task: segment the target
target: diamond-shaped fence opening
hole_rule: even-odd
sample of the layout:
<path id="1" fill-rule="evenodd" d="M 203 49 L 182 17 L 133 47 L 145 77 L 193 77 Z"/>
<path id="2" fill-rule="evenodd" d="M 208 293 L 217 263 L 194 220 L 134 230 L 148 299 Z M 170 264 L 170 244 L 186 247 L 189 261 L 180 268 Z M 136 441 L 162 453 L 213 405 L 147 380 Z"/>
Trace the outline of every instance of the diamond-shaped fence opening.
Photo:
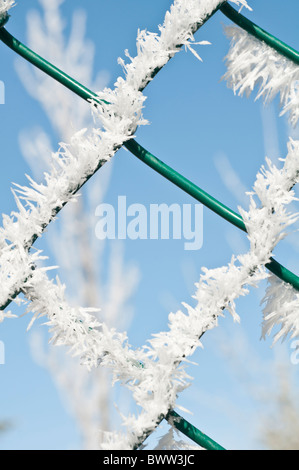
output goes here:
<path id="1" fill-rule="evenodd" d="M 10 217 L 5 217 L 0 240 L 1 289 L 0 302 L 3 319 L 10 304 L 21 292 L 29 302 L 33 318 L 46 316 L 55 342 L 70 346 L 88 368 L 104 365 L 111 368 L 115 376 L 132 391 L 135 400 L 142 410 L 138 416 L 127 420 L 128 430 L 125 437 L 118 437 L 118 444 L 108 439 L 106 446 L 138 449 L 164 418 L 204 449 L 222 450 L 221 446 L 197 429 L 174 410 L 177 395 L 185 388 L 188 380 L 182 365 L 198 346 L 203 334 L 217 324 L 217 319 L 226 308 L 237 319 L 234 302 L 236 298 L 247 293 L 247 286 L 255 285 L 272 273 L 271 282 L 267 292 L 268 301 L 264 323 L 265 332 L 270 331 L 275 324 L 281 327 L 276 339 L 298 333 L 299 324 L 296 312 L 298 301 L 299 278 L 270 255 L 283 236 L 284 229 L 294 222 L 298 216 L 287 213 L 285 206 L 295 199 L 293 188 L 299 177 L 299 143 L 293 140 L 289 144 L 289 153 L 280 171 L 269 162 L 258 176 L 254 187 L 249 210 L 236 213 L 152 154 L 133 138 L 137 128 L 145 123 L 142 114 L 144 99 L 143 90 L 184 45 L 197 55 L 191 46 L 196 31 L 219 11 L 237 25 L 227 32 L 232 39 L 231 51 L 227 57 L 227 73 L 225 78 L 236 94 L 250 93 L 257 85 L 258 95 L 269 99 L 280 93 L 283 112 L 289 112 L 291 124 L 296 124 L 299 116 L 298 83 L 299 53 L 249 20 L 225 1 L 209 0 L 175 0 L 157 34 L 140 31 L 137 40 L 137 56 L 124 63 L 125 77 L 118 80 L 114 90 L 106 89 L 100 93 L 95 93 L 35 53 L 10 34 L 6 28 L 9 17 L 7 11 L 15 2 L 1 0 L 0 5 L 0 38 L 2 42 L 33 65 L 90 104 L 95 118 L 100 117 L 101 126 L 88 134 L 83 130 L 72 137 L 70 145 L 63 145 L 58 153 L 54 155 L 52 168 L 41 185 L 31 180 L 30 187 L 20 187 L 16 199 L 19 210 Z M 40 252 L 32 250 L 33 245 L 63 208 L 88 181 L 123 146 L 141 161 L 192 197 L 248 235 L 251 247 L 247 254 L 234 258 L 229 265 L 215 270 L 207 270 L 201 278 L 195 298 L 199 304 L 194 308 L 186 305 L 187 315 L 180 312 L 170 315 L 169 331 L 160 334 L 150 341 L 150 348 L 133 350 L 128 344 L 126 337 L 96 320 L 88 309 L 70 307 L 65 299 L 63 286 L 48 279 L 46 270 L 36 267 L 42 256 Z M 245 0 L 234 0 L 234 4 L 248 6 Z M 279 300 L 275 297 L 279 291 Z"/>

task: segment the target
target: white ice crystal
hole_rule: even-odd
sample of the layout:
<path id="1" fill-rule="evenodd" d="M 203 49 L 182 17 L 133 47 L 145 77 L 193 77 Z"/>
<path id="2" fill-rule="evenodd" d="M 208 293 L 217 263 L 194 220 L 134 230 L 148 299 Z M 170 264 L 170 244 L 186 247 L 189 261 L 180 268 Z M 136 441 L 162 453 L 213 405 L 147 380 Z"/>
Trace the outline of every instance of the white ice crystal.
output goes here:
<path id="1" fill-rule="evenodd" d="M 226 60 L 227 71 L 223 77 L 236 94 L 249 96 L 256 87 L 257 91 L 256 99 L 263 97 L 266 103 L 272 100 L 276 95 L 280 95 L 280 102 L 282 107 L 281 116 L 289 112 L 289 120 L 294 127 L 297 123 L 299 118 L 299 65 L 277 52 L 272 48 L 263 42 L 255 38 L 240 28 L 234 26 L 232 27 L 226 27 L 226 34 L 231 40 L 231 46 L 228 54 Z"/>
<path id="2" fill-rule="evenodd" d="M 280 339 L 285 339 L 288 335 L 292 338 L 299 336 L 299 292 L 296 290 L 289 284 L 282 282 L 275 276 L 271 275 L 268 280 L 268 285 L 264 299 L 265 306 L 263 311 L 264 317 L 262 332 L 264 337 L 271 334 L 272 330 L 276 330 L 274 338 L 274 344 Z"/>
<path id="3" fill-rule="evenodd" d="M 0 0 L 0 17 L 5 14 L 6 14 L 8 10 L 14 6 L 15 2 L 15 0 Z"/>
<path id="4" fill-rule="evenodd" d="M 106 449 L 129 449 L 140 444 L 148 433 L 152 432 L 160 421 L 176 404 L 178 394 L 188 386 L 190 379 L 184 367 L 186 362 L 200 344 L 200 337 L 208 330 L 216 326 L 219 318 L 227 309 L 235 320 L 239 320 L 234 303 L 239 296 L 247 294 L 250 286 L 256 286 L 259 281 L 269 277 L 264 265 L 269 262 L 274 248 L 285 235 L 288 227 L 297 219 L 297 215 L 286 212 L 286 206 L 296 199 L 292 188 L 298 179 L 299 157 L 299 142 L 289 140 L 288 154 L 281 169 L 276 168 L 269 160 L 258 175 L 250 197 L 250 206 L 248 212 L 239 209 L 247 229 L 250 246 L 248 253 L 231 259 L 229 265 L 213 270 L 204 269 L 196 290 L 194 307 L 184 304 L 186 313 L 180 311 L 169 314 L 169 330 L 155 335 L 145 347 L 135 350 L 130 347 L 126 334 L 117 332 L 96 321 L 90 310 L 70 306 L 65 299 L 64 288 L 58 280 L 50 281 L 44 268 L 37 268 L 36 264 L 42 255 L 38 251 L 31 254 L 30 247 L 36 236 L 40 236 L 46 225 L 57 215 L 57 208 L 62 208 L 103 162 L 108 160 L 123 143 L 132 137 L 137 126 L 145 123 L 142 113 L 145 98 L 142 92 L 157 71 L 178 51 L 180 46 L 188 44 L 198 26 L 222 1 L 176 0 L 166 15 L 164 24 L 159 28 L 160 35 L 139 31 L 137 43 L 137 57 L 130 59 L 129 65 L 121 61 L 125 71 L 125 78 L 118 78 L 114 90 L 106 89 L 98 97 L 110 104 L 93 105 L 94 111 L 99 114 L 104 127 L 88 132 L 84 130 L 74 135 L 69 145 L 63 143 L 58 153 L 53 155 L 52 171 L 45 175 L 45 182 L 39 185 L 32 181 L 29 188 L 18 187 L 19 196 L 16 200 L 19 212 L 4 217 L 3 227 L 0 231 L 0 263 L 2 271 L 0 303 L 4 303 L 15 290 L 21 289 L 29 303 L 28 308 L 33 314 L 33 320 L 40 316 L 47 318 L 47 323 L 52 333 L 53 343 L 68 345 L 88 368 L 102 364 L 112 369 L 114 380 L 118 380 L 132 391 L 135 402 L 141 410 L 139 414 L 123 418 L 128 431 L 124 435 L 107 434 L 107 440 L 102 447 Z M 20 197 L 24 199 L 26 206 L 22 206 Z M 235 3 L 246 5 L 245 1 Z"/>
<path id="5" fill-rule="evenodd" d="M 2 323 L 5 319 L 6 318 L 15 318 L 18 316 L 14 314 L 12 314 L 9 310 L 8 312 L 0 311 L 0 323 Z"/>
<path id="6" fill-rule="evenodd" d="M 109 439 L 104 448 L 109 449 L 117 448 L 119 441 L 124 448 L 129 448 L 145 430 L 149 431 L 155 428 L 161 416 L 176 404 L 176 395 L 186 387 L 189 379 L 183 367 L 184 363 L 200 344 L 199 339 L 205 331 L 217 326 L 218 319 L 226 308 L 237 321 L 238 316 L 235 310 L 235 301 L 239 296 L 248 294 L 248 286 L 256 286 L 259 281 L 268 277 L 264 265 L 269 262 L 273 249 L 285 234 L 285 229 L 299 217 L 295 214 L 287 213 L 286 206 L 296 199 L 291 187 L 298 181 L 299 155 L 299 142 L 289 141 L 288 153 L 282 169 L 277 168 L 267 159 L 268 169 L 263 167 L 257 178 L 250 197 L 251 201 L 248 212 L 240 210 L 247 227 L 251 250 L 246 254 L 232 259 L 228 266 L 210 270 L 204 269 L 195 294 L 196 306 L 192 307 L 184 304 L 188 314 L 179 311 L 169 315 L 169 331 L 159 333 L 150 340 L 147 352 L 148 357 L 144 362 L 146 383 L 136 384 L 133 395 L 143 409 L 139 416 L 131 416 L 124 420 L 128 430 L 127 435 L 117 436 L 109 435 Z M 299 321 L 295 312 L 291 321 Z"/>

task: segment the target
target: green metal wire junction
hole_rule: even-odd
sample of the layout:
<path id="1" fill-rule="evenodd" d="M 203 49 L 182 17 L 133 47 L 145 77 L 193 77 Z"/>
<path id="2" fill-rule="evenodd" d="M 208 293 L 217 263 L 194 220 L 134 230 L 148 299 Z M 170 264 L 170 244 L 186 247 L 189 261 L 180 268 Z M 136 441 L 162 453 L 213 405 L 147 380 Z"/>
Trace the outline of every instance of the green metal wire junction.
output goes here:
<path id="1" fill-rule="evenodd" d="M 264 42 L 278 52 L 298 65 L 299 65 L 299 52 L 266 31 L 239 13 L 227 3 L 226 3 L 219 7 L 224 15 L 239 26 L 257 39 Z"/>
<path id="2" fill-rule="evenodd" d="M 0 28 L 1 28 L 7 23 L 9 19 L 9 16 L 6 12 L 5 14 L 0 15 Z"/>
<path id="3" fill-rule="evenodd" d="M 200 431 L 190 423 L 184 419 L 178 414 L 174 411 L 170 411 L 167 416 L 166 419 L 173 425 L 181 432 L 191 439 L 196 443 L 203 448 L 207 450 L 226 450 L 222 446 Z"/>
<path id="4" fill-rule="evenodd" d="M 223 218 L 245 232 L 246 228 L 242 218 L 235 212 L 214 198 L 202 189 L 177 172 L 172 168 L 153 155 L 134 140 L 132 139 L 123 145 L 139 159 L 167 179 Z M 98 98 L 98 95 L 41 57 L 23 44 L 2 27 L 0 30 L 0 38 L 6 45 L 25 59 L 60 83 L 86 101 L 92 101 L 108 103 Z M 270 263 L 266 265 L 268 269 L 282 280 L 290 284 L 297 290 L 299 290 L 299 277 L 271 257 Z M 249 28 L 248 24 L 254 24 L 238 13 L 237 13 L 230 5 L 225 4 L 220 7 L 221 11 L 232 19 L 238 18 L 240 24 L 246 23 L 249 32 Z M 279 43 L 285 44 L 275 38 L 272 48 Z M 289 47 L 284 45 L 284 51 Z M 261 30 L 255 25 L 256 30 Z M 297 52 L 290 48 L 291 51 Z M 241 16 L 242 20 L 238 17 Z"/>
<path id="5" fill-rule="evenodd" d="M 137 142 L 132 139 L 123 144 L 133 155 L 167 179 L 223 218 L 246 233 L 246 227 L 241 216 L 226 206 L 153 155 Z M 3 27 L 9 19 L 9 15 L 5 15 L 0 18 L 0 39 L 10 48 L 32 64 L 47 74 L 86 101 L 110 104 L 99 99 L 98 95 L 35 53 L 14 37 Z M 299 65 L 299 53 L 246 18 L 225 2 L 212 13 L 214 13 L 220 9 L 227 17 L 258 39 L 266 43 L 278 52 Z M 164 417 L 187 436 L 207 450 L 225 450 L 221 446 L 193 426 L 172 410 Z M 299 277 L 290 271 L 272 258 L 266 267 L 282 280 L 292 285 L 295 289 L 299 291 Z"/>

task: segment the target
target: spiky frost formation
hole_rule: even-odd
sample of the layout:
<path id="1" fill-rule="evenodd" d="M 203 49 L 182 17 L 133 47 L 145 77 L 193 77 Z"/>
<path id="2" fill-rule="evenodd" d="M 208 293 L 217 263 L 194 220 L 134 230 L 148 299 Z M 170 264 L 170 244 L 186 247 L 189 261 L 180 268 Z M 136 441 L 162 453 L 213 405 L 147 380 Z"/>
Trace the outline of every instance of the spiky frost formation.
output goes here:
<path id="1" fill-rule="evenodd" d="M 126 77 L 118 80 L 114 90 L 106 90 L 98 96 L 111 104 L 96 107 L 95 111 L 100 113 L 104 128 L 94 130 L 87 139 L 85 130 L 75 135 L 70 146 L 62 144 L 61 151 L 54 156 L 54 164 L 43 185 L 37 185 L 31 180 L 31 188 L 19 188 L 20 195 L 24 198 L 29 209 L 25 209 L 18 198 L 19 213 L 4 218 L 4 226 L 0 234 L 0 243 L 2 254 L 1 263 L 8 276 L 6 282 L 15 285 L 23 278 L 28 277 L 22 284 L 22 291 L 30 302 L 28 309 L 33 312 L 33 319 L 39 316 L 45 317 L 52 332 L 54 343 L 68 345 L 87 367 L 93 367 L 102 364 L 112 368 L 114 380 L 119 380 L 131 390 L 135 401 L 141 410 L 140 415 L 123 418 L 128 432 L 124 435 L 109 434 L 102 448 L 111 449 L 129 449 L 139 444 L 176 403 L 177 395 L 188 386 L 190 378 L 185 371 L 184 364 L 200 344 L 200 338 L 204 332 L 216 326 L 225 309 L 229 311 L 235 320 L 239 320 L 234 302 L 240 295 L 247 295 L 249 286 L 256 286 L 259 281 L 268 277 L 264 265 L 269 262 L 273 249 L 286 234 L 286 229 L 298 219 L 297 214 L 287 213 L 286 206 L 296 199 L 292 187 L 298 180 L 299 156 L 299 142 L 289 140 L 288 154 L 281 169 L 276 168 L 269 160 L 258 175 L 250 197 L 250 206 L 247 212 L 240 209 L 248 234 L 250 249 L 247 254 L 232 258 L 228 265 L 214 270 L 204 269 L 194 297 L 196 302 L 194 307 L 184 304 L 187 314 L 180 311 L 169 314 L 169 330 L 155 335 L 145 347 L 135 350 L 130 347 L 125 333 L 119 333 L 96 321 L 89 310 L 68 306 L 64 296 L 64 287 L 57 281 L 49 281 L 45 268 L 33 269 L 41 254 L 37 252 L 31 255 L 28 251 L 33 234 L 41 234 L 44 227 L 55 215 L 55 208 L 64 206 L 100 162 L 108 160 L 123 143 L 132 136 L 137 126 L 144 123 L 142 112 L 144 97 L 141 91 L 152 78 L 155 71 L 163 66 L 177 51 L 176 47 L 193 39 L 194 21 L 200 21 L 220 3 L 215 1 L 205 2 L 176 0 L 171 8 L 160 31 L 160 36 L 142 32 L 138 36 L 138 55 L 125 66 Z M 297 316 L 292 308 L 292 315 L 285 324 L 284 332 L 291 331 L 291 324 L 297 323 Z"/>
<path id="2" fill-rule="evenodd" d="M 248 97 L 256 87 L 257 91 L 256 99 L 263 97 L 266 103 L 272 100 L 276 95 L 280 95 L 281 111 L 281 115 L 288 113 L 290 122 L 294 127 L 297 123 L 299 118 L 299 66 L 273 49 L 262 41 L 260 41 L 240 28 L 233 26 L 225 29 L 227 35 L 231 40 L 231 44 L 229 52 L 226 57 L 226 61 L 227 71 L 223 77 L 227 82 L 229 87 L 233 89 L 234 93 L 241 95 L 246 94 Z"/>
<path id="3" fill-rule="evenodd" d="M 1 21 L 1 16 L 5 15 L 12 6 L 14 6 L 15 2 L 14 0 L 0 0 L 0 19 Z"/>
<path id="4" fill-rule="evenodd" d="M 294 338 L 299 336 L 299 293 L 290 285 L 282 282 L 274 276 L 270 276 L 268 285 L 264 299 L 265 306 L 263 312 L 264 317 L 262 329 L 263 337 L 270 335 L 273 331 L 277 330 L 274 335 L 274 344 L 280 339 L 286 339 L 287 337 Z"/>
<path id="5" fill-rule="evenodd" d="M 194 40 L 193 34 L 205 20 L 222 2 L 218 0 L 175 0 L 166 16 L 163 25 L 159 27 L 160 34 L 139 31 L 137 39 L 137 56 L 132 59 L 126 51 L 126 55 L 131 59 L 129 65 L 121 61 L 125 71 L 125 78 L 119 77 L 113 90 L 107 89 L 98 94 L 101 104 L 92 103 L 94 113 L 100 115 L 101 127 L 93 129 L 89 132 L 84 128 L 72 137 L 70 144 L 62 143 L 58 152 L 53 154 L 51 171 L 46 174 L 44 183 L 38 184 L 29 178 L 31 187 L 17 187 L 21 197 L 25 200 L 26 206 L 22 205 L 20 199 L 16 198 L 19 211 L 4 217 L 3 227 L 0 231 L 0 265 L 4 282 L 6 272 L 8 282 L 4 284 L 0 296 L 0 307 L 6 304 L 7 300 L 19 292 L 26 277 L 20 282 L 20 268 L 12 273 L 7 260 L 16 253 L 16 260 L 19 256 L 18 247 L 22 250 L 28 250 L 36 238 L 41 235 L 46 226 L 54 219 L 58 212 L 99 168 L 114 155 L 117 150 L 128 140 L 133 137 L 137 127 L 148 123 L 142 115 L 145 98 L 142 91 L 155 75 L 179 50 L 182 45 L 188 46 L 190 41 Z M 236 4 L 247 5 L 245 0 L 234 0 Z M 5 253 L 4 259 L 1 253 Z"/>

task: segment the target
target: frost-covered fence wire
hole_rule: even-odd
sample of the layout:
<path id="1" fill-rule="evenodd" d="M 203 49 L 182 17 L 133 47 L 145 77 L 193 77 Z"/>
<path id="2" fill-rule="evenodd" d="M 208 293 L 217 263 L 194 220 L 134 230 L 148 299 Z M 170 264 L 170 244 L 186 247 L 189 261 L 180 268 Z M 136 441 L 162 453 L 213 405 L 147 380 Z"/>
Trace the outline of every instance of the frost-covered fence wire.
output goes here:
<path id="1" fill-rule="evenodd" d="M 240 210 L 250 241 L 250 250 L 245 256 L 233 257 L 228 266 L 212 270 L 205 270 L 197 286 L 195 307 L 184 304 L 187 313 L 179 312 L 169 315 L 169 331 L 156 335 L 150 342 L 150 347 L 132 350 L 125 333 L 119 333 L 96 321 L 92 314 L 92 310 L 70 307 L 65 299 L 64 288 L 57 277 L 56 282 L 48 280 L 46 271 L 51 268 L 36 268 L 36 263 L 44 258 L 41 252 L 30 253 L 30 246 L 65 204 L 70 201 L 91 175 L 123 145 L 132 138 L 137 127 L 147 123 L 141 114 L 145 98 L 142 92 L 156 74 L 184 44 L 189 48 L 195 32 L 214 12 L 226 3 L 218 1 L 175 0 L 160 29 L 160 35 L 140 31 L 137 41 L 138 55 L 127 64 L 121 61 L 125 71 L 125 79 L 119 77 L 114 90 L 106 89 L 96 97 L 93 103 L 94 114 L 100 117 L 103 126 L 89 131 L 85 129 L 74 135 L 69 144 L 62 144 L 60 150 L 54 155 L 51 172 L 46 175 L 45 183 L 39 185 L 30 179 L 30 187 L 17 187 L 16 201 L 19 211 L 9 217 L 5 215 L 0 235 L 0 264 L 2 269 L 0 279 L 3 290 L 0 294 L 0 305 L 6 305 L 9 298 L 22 291 L 29 302 L 28 311 L 33 313 L 32 321 L 38 317 L 45 316 L 53 336 L 53 343 L 68 345 L 88 368 L 104 364 L 112 369 L 115 380 L 119 380 L 131 390 L 136 403 L 141 409 L 140 415 L 123 418 L 128 430 L 125 435 L 107 434 L 106 442 L 101 443 L 103 448 L 137 448 L 165 416 L 175 407 L 178 394 L 188 386 L 189 378 L 184 369 L 184 364 L 200 344 L 199 340 L 203 333 L 217 325 L 217 319 L 227 308 L 235 320 L 239 320 L 235 307 L 236 297 L 248 294 L 248 286 L 256 286 L 260 280 L 269 277 L 264 265 L 269 264 L 274 247 L 285 235 L 285 229 L 297 220 L 297 215 L 288 213 L 285 207 L 296 198 L 292 189 L 298 178 L 299 142 L 290 141 L 287 155 L 282 169 L 277 169 L 267 160 L 267 168 L 262 168 L 255 183 L 248 212 Z M 283 334 L 298 334 L 299 327 L 297 317 L 292 310 L 292 322 L 287 312 L 276 320 L 282 324 Z M 2 14 L 14 3 L 1 0 Z M 10 40 L 6 31 L 1 30 L 2 39 Z M 275 312 L 266 315 L 265 321 L 271 317 L 271 322 Z M 246 1 L 234 1 L 247 6 Z M 3 313 L 3 318 L 11 314 Z M 82 86 L 82 95 L 86 92 Z"/>
<path id="2" fill-rule="evenodd" d="M 131 139 L 138 126 L 148 124 L 142 115 L 145 98 L 142 92 L 153 78 L 180 49 L 184 45 L 191 49 L 190 40 L 194 40 L 194 32 L 225 2 L 212 0 L 208 2 L 194 0 L 186 6 L 186 2 L 176 1 L 166 15 L 164 24 L 160 28 L 160 35 L 143 31 L 138 32 L 137 45 L 138 55 L 134 58 L 129 57 L 131 63 L 127 64 L 121 61 L 126 74 L 126 79 L 120 77 L 116 82 L 114 90 L 107 89 L 95 96 L 98 106 L 94 109 L 99 115 L 102 126 L 89 132 L 85 129 L 74 135 L 69 144 L 63 144 L 57 154 L 53 155 L 52 172 L 46 176 L 45 184 L 38 185 L 31 180 L 32 188 L 18 188 L 23 192 L 21 196 L 31 200 L 30 213 L 29 217 L 23 213 L 23 217 L 16 215 L 16 220 L 7 221 L 6 231 L 10 231 L 9 241 L 11 245 L 8 251 L 17 244 L 22 244 L 26 252 L 60 210 L 98 169 L 126 142 Z M 0 306 L 7 306 L 8 299 L 19 293 L 23 284 L 30 272 L 21 280 L 15 276 L 15 269 L 9 273 L 10 283 L 0 296 Z M 2 34 L 2 40 L 13 47 L 15 40 L 4 30 Z M 86 90 L 82 86 L 82 96 L 86 96 Z M 247 3 L 242 0 L 235 3 Z M 56 186 L 57 177 L 60 183 Z"/>

